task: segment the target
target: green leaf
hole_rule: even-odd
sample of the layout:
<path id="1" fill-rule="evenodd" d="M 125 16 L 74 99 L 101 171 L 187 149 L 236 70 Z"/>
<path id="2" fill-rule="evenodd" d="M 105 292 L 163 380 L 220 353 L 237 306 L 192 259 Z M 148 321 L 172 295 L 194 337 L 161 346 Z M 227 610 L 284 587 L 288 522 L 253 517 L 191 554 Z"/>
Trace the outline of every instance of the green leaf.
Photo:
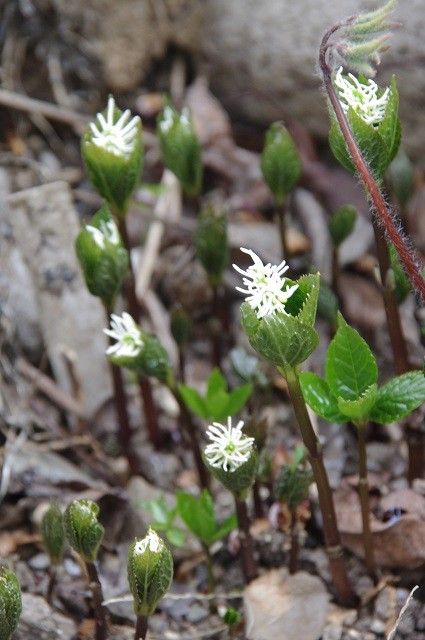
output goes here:
<path id="1" fill-rule="evenodd" d="M 229 395 L 227 409 L 227 416 L 232 416 L 238 413 L 245 405 L 247 401 L 251 395 L 253 390 L 253 386 L 250 382 L 231 391 Z"/>
<path id="2" fill-rule="evenodd" d="M 225 519 L 218 527 L 213 537 L 212 542 L 215 542 L 225 537 L 233 531 L 237 526 L 237 519 L 236 514 L 232 514 L 232 515 Z"/>
<path id="3" fill-rule="evenodd" d="M 194 389 L 184 384 L 180 384 L 178 388 L 181 396 L 187 408 L 192 411 L 197 415 L 205 419 L 208 419 L 208 412 L 206 404 L 204 398 Z"/>
<path id="4" fill-rule="evenodd" d="M 328 224 L 329 230 L 334 246 L 337 247 L 348 238 L 353 231 L 357 216 L 357 211 L 355 207 L 351 205 L 344 205 L 336 210 L 331 217 Z"/>
<path id="5" fill-rule="evenodd" d="M 214 397 L 222 391 L 225 391 L 227 387 L 227 383 L 226 380 L 218 368 L 214 368 L 210 375 L 208 379 L 207 388 L 206 399 L 208 402 L 214 399 Z"/>
<path id="6" fill-rule="evenodd" d="M 346 400 L 342 398 L 338 397 L 338 407 L 340 410 L 347 418 L 355 423 L 361 423 L 367 420 L 376 398 L 377 392 L 377 384 L 375 383 L 370 386 L 360 397 L 354 400 Z"/>
<path id="7" fill-rule="evenodd" d="M 167 537 L 170 543 L 177 547 L 180 547 L 184 545 L 186 538 L 185 532 L 181 529 L 177 527 L 169 527 L 166 532 Z"/>
<path id="8" fill-rule="evenodd" d="M 372 385 L 377 382 L 378 374 L 376 361 L 369 347 L 357 331 L 348 325 L 341 314 L 338 314 L 338 331 L 328 347 L 325 366 L 325 378 L 332 394 L 345 400 L 356 400 Z"/>
<path id="9" fill-rule="evenodd" d="M 319 336 L 313 327 L 302 322 L 290 315 L 278 314 L 266 316 L 259 321 L 255 312 L 247 302 L 241 306 L 241 322 L 251 344 L 256 351 L 276 366 L 281 367 L 294 366 L 304 361 L 315 349 L 319 341 Z"/>
<path id="10" fill-rule="evenodd" d="M 393 244 L 389 244 L 388 246 L 392 271 L 394 280 L 394 287 L 397 303 L 400 304 L 406 299 L 411 290 L 411 284 L 409 279 L 405 273 L 398 254 Z"/>
<path id="11" fill-rule="evenodd" d="M 301 372 L 299 378 L 303 394 L 306 402 L 317 415 L 331 422 L 341 423 L 346 421 L 346 417 L 339 409 L 337 399 L 331 393 L 327 382 L 312 372 Z"/>
<path id="12" fill-rule="evenodd" d="M 397 153 L 400 145 L 401 137 L 401 127 L 399 117 L 399 96 L 395 78 L 393 75 L 391 82 L 390 91 L 385 113 L 385 116 L 379 124 L 378 129 L 379 133 L 384 141 L 387 151 L 386 165 L 383 174 L 385 172 Z"/>
<path id="13" fill-rule="evenodd" d="M 199 496 L 195 496 L 185 492 L 179 492 L 177 495 L 177 504 L 178 512 L 181 518 L 192 532 L 196 536 L 205 544 L 209 546 L 214 542 L 226 536 L 236 525 L 236 520 L 234 515 L 228 518 L 220 524 L 217 523 L 215 518 L 213 501 L 210 493 L 205 488 Z"/>
<path id="14" fill-rule="evenodd" d="M 370 416 L 371 420 L 382 424 L 386 424 L 398 421 L 409 414 L 425 402 L 425 374 L 421 371 L 413 371 L 394 378 L 378 390 L 377 397 Z"/>

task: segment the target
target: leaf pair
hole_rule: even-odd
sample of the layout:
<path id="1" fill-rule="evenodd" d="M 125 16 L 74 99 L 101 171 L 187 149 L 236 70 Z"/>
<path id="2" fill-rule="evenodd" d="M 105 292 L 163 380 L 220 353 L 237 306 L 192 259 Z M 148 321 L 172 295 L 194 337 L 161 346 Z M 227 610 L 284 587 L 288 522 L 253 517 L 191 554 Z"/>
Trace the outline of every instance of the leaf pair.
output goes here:
<path id="1" fill-rule="evenodd" d="M 203 419 L 220 422 L 238 413 L 244 406 L 252 392 L 253 388 L 251 383 L 246 384 L 236 388 L 229 392 L 227 382 L 217 367 L 211 373 L 208 380 L 206 393 L 203 396 L 195 389 L 183 384 L 179 385 L 179 392 L 187 408 Z"/>
<path id="2" fill-rule="evenodd" d="M 378 370 L 376 361 L 366 342 L 362 339 L 358 332 L 347 324 L 340 313 L 338 319 L 338 331 L 329 346 L 326 358 L 324 380 L 312 372 L 304 372 L 300 374 L 301 385 L 306 402 L 318 415 L 332 422 L 345 422 L 350 420 L 357 424 L 363 424 L 370 420 L 384 424 L 395 422 L 409 414 L 425 401 L 425 377 L 421 371 L 413 371 L 394 378 L 382 387 L 378 388 Z"/>
<path id="3" fill-rule="evenodd" d="M 237 525 L 236 515 L 234 514 L 227 518 L 222 523 L 218 523 L 215 516 L 213 498 L 206 488 L 198 497 L 185 492 L 179 492 L 177 495 L 177 509 L 181 518 L 193 534 L 205 545 L 209 546 L 228 535 Z"/>
<path id="4" fill-rule="evenodd" d="M 186 536 L 184 531 L 179 527 L 175 525 L 175 520 L 178 514 L 177 505 L 170 509 L 167 505 L 165 498 L 162 495 L 161 497 L 144 502 L 144 500 L 140 505 L 151 513 L 153 518 L 151 525 L 153 529 L 164 533 L 170 543 L 177 547 L 183 546 Z"/>

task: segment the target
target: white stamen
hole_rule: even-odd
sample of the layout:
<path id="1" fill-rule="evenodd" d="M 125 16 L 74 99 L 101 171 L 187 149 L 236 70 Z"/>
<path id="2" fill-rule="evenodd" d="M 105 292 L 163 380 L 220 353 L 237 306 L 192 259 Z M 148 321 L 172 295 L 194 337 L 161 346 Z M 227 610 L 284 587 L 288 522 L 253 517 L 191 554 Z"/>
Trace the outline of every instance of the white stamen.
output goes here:
<path id="1" fill-rule="evenodd" d="M 244 425 L 244 421 L 239 421 L 235 427 L 232 427 L 232 418 L 228 416 L 227 426 L 217 422 L 212 423 L 208 428 L 206 434 L 211 442 L 205 449 L 204 453 L 210 465 L 214 467 L 223 468 L 224 471 L 234 471 L 249 459 L 251 455 L 254 442 L 254 438 L 246 436 L 241 432 Z"/>
<path id="2" fill-rule="evenodd" d="M 104 329 L 104 333 L 116 340 L 116 343 L 108 347 L 106 351 L 106 355 L 122 356 L 127 357 L 137 357 L 143 349 L 144 345 L 142 334 L 140 329 L 133 319 L 128 313 L 124 312 L 121 317 L 115 314 L 111 314 L 110 329 Z"/>
<path id="3" fill-rule="evenodd" d="M 100 248 L 104 249 L 107 242 L 117 247 L 120 243 L 120 238 L 117 226 L 113 220 L 107 221 L 101 221 L 99 228 L 95 227 L 92 225 L 86 225 L 85 229 L 91 234 L 94 241 Z"/>
<path id="4" fill-rule="evenodd" d="M 115 105 L 114 97 L 110 96 L 108 102 L 106 113 L 106 120 L 102 113 L 98 113 L 96 117 L 97 122 L 91 123 L 90 128 L 92 136 L 91 141 L 96 145 L 117 156 L 128 158 L 133 151 L 137 139 L 138 127 L 140 120 L 139 116 L 135 116 L 130 120 L 131 114 L 130 110 L 126 109 L 114 123 Z"/>
<path id="5" fill-rule="evenodd" d="M 361 83 L 351 72 L 347 76 L 343 76 L 343 69 L 341 66 L 336 73 L 334 82 L 337 88 L 341 105 L 346 114 L 350 107 L 368 124 L 377 125 L 384 119 L 390 92 L 388 86 L 380 98 L 378 95 L 380 88 L 372 79 L 368 79 L 367 84 Z"/>
<path id="6" fill-rule="evenodd" d="M 163 545 L 163 543 L 161 539 L 153 529 L 149 528 L 147 535 L 142 539 L 136 542 L 134 548 L 134 554 L 143 554 L 147 549 L 153 553 L 158 553 Z"/>

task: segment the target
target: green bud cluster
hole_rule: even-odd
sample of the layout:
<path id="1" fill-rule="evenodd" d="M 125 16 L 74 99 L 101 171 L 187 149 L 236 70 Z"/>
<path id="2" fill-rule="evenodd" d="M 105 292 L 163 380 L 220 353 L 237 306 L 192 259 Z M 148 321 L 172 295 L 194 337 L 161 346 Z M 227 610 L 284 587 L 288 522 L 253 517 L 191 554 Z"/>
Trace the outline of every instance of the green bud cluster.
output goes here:
<path id="1" fill-rule="evenodd" d="M 227 228 L 227 218 L 225 213 L 217 211 L 211 204 L 204 208 L 199 216 L 194 236 L 194 244 L 197 256 L 204 268 L 208 276 L 209 281 L 212 286 L 218 286 L 222 281 L 224 272 L 228 262 L 229 254 L 229 250 Z"/>
<path id="2" fill-rule="evenodd" d="M 61 563 L 65 547 L 65 536 L 63 516 L 58 504 L 52 503 L 44 514 L 41 523 L 41 533 L 44 546 L 48 553 L 52 564 L 57 565 Z"/>
<path id="3" fill-rule="evenodd" d="M 153 529 L 149 529 L 145 538 L 135 541 L 130 547 L 128 554 L 128 581 L 134 600 L 134 610 L 137 616 L 149 616 L 154 612 L 159 602 L 168 591 L 173 577 L 173 560 L 169 548 Z"/>
<path id="4" fill-rule="evenodd" d="M 14 572 L 2 565 L 0 568 L 0 640 L 9 640 L 16 629 L 19 621 L 22 609 L 22 601 L 20 584 Z"/>
<path id="5" fill-rule="evenodd" d="M 167 105 L 158 119 L 157 130 L 163 161 L 166 167 L 177 176 L 185 192 L 190 198 L 198 195 L 202 186 L 203 169 L 200 142 L 194 128 L 189 110 L 185 108 L 179 114 L 171 105 Z"/>
<path id="6" fill-rule="evenodd" d="M 266 134 L 265 143 L 261 158 L 261 167 L 264 178 L 279 205 L 283 204 L 287 196 L 294 188 L 299 179 L 301 171 L 301 165 L 298 152 L 291 136 L 283 124 L 279 122 L 275 122 L 269 129 Z"/>
<path id="7" fill-rule="evenodd" d="M 111 308 L 126 276 L 129 268 L 129 255 L 123 244 L 116 225 L 108 208 L 104 206 L 92 217 L 90 224 L 85 226 L 77 236 L 75 244 L 76 252 L 84 277 L 87 287 L 91 294 L 100 298 L 107 307 Z"/>
<path id="8" fill-rule="evenodd" d="M 94 502 L 87 499 L 81 499 L 79 500 L 74 500 L 67 508 L 64 514 L 64 525 L 67 538 L 72 548 L 87 562 L 93 562 L 97 557 L 98 551 L 104 535 L 104 527 L 98 522 L 99 506 Z"/>

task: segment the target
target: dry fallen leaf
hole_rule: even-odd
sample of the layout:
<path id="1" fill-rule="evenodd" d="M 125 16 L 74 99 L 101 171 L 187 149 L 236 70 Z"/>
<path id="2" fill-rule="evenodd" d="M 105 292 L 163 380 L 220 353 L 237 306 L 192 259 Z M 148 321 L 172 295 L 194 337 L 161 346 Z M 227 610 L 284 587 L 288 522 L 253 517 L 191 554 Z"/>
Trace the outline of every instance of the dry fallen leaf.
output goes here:
<path id="1" fill-rule="evenodd" d="M 250 583 L 244 591 L 244 602 L 246 613 L 246 632 L 249 640 L 299 640 L 302 631 L 302 640 L 317 640 L 322 634 L 328 614 L 328 593 L 323 583 L 319 578 L 303 572 L 299 572 L 293 576 L 289 575 L 286 569 L 270 571 Z"/>

